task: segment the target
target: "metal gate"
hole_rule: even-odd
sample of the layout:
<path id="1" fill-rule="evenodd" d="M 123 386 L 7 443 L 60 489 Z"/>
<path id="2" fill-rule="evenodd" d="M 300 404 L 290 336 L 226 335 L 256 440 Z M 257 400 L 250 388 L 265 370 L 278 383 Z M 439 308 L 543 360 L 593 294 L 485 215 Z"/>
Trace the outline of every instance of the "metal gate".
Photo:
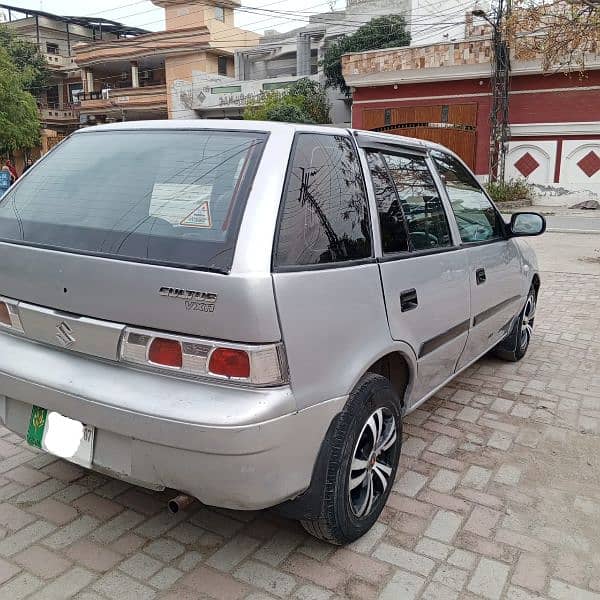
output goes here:
<path id="1" fill-rule="evenodd" d="M 457 153 L 472 169 L 475 165 L 476 143 L 477 103 L 469 104 L 437 105 L 369 109 L 363 111 L 363 125 L 364 129 L 401 135 L 423 139 L 442 144 Z"/>

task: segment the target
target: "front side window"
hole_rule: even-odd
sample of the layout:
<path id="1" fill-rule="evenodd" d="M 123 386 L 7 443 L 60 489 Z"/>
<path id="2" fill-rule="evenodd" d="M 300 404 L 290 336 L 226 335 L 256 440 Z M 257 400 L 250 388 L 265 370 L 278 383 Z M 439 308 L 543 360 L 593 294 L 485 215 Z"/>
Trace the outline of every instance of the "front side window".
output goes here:
<path id="1" fill-rule="evenodd" d="M 74 252 L 193 268 L 208 268 L 223 271 L 230 271 L 238 231 L 247 196 L 267 134 L 236 131 L 205 130 L 189 131 L 164 130 L 132 131 L 81 132 L 68 139 L 30 170 L 0 201 L 0 240 Z"/>
<path id="2" fill-rule="evenodd" d="M 302 266 L 344 262 L 367 258 L 372 256 L 369 212 L 362 171 L 356 151 L 350 138 L 345 136 L 317 134 L 298 134 L 294 145 L 283 202 L 274 260 L 274 265 L 279 267 Z"/>
<path id="3" fill-rule="evenodd" d="M 423 156 L 392 154 L 382 154 L 386 163 L 396 191 L 408 229 L 411 250 L 415 251 L 428 250 L 452 246 L 451 236 L 447 218 L 442 202 L 431 173 Z"/>
<path id="4" fill-rule="evenodd" d="M 431 154 L 446 188 L 463 242 L 470 243 L 493 241 L 504 237 L 504 227 L 500 216 L 473 176 L 463 164 L 455 158 L 445 153 L 435 150 Z"/>

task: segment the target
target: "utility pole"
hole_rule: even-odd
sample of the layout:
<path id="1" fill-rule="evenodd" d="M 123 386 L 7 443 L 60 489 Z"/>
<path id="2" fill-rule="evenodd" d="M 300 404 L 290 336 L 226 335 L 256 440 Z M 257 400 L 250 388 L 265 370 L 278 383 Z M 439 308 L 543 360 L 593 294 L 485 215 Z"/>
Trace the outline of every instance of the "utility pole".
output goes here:
<path id="1" fill-rule="evenodd" d="M 497 0 L 497 5 L 491 20 L 483 10 L 474 10 L 472 15 L 484 18 L 493 28 L 492 46 L 493 52 L 492 59 L 491 80 L 492 105 L 490 113 L 490 140 L 489 163 L 489 176 L 491 181 L 505 181 L 505 166 L 508 142 L 510 138 L 509 105 L 510 99 L 511 66 L 510 61 L 510 50 L 506 35 L 505 26 L 506 20 L 510 17 L 512 0 Z"/>

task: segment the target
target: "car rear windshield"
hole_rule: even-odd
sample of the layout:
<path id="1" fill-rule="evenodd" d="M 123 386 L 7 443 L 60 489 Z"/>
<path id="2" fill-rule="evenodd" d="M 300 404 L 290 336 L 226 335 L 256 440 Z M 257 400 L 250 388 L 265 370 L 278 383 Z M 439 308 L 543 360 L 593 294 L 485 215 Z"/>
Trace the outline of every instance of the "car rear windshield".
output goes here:
<path id="1" fill-rule="evenodd" d="M 202 268 L 224 271 L 230 270 L 241 217 L 266 137 L 265 133 L 213 130 L 179 131 L 99 131 L 76 134 L 61 144 L 5 195 L 0 202 L 0 239 L 59 250 L 190 268 Z"/>

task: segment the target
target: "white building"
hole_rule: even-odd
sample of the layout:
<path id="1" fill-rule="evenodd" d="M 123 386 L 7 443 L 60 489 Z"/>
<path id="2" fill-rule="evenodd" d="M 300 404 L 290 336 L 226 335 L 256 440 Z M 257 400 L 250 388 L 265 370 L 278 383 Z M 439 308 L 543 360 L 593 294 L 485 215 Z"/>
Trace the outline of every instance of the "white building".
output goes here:
<path id="1" fill-rule="evenodd" d="M 352 33 L 375 17 L 393 14 L 405 15 L 411 34 L 411 45 L 417 45 L 464 39 L 464 13 L 477 4 L 474 0 L 348 0 L 348 6 L 343 10 L 312 15 L 306 26 L 286 32 L 266 31 L 258 46 L 235 51 L 235 77 L 230 78 L 198 72 L 193 74 L 193 83 L 176 81 L 171 91 L 175 112 L 179 118 L 241 118 L 246 103 L 255 99 L 264 91 L 280 89 L 303 76 L 323 81 L 320 65 L 327 47 L 338 38 Z M 337 124 L 350 123 L 350 100 L 337 90 L 328 90 L 332 108 L 331 120 Z"/>

